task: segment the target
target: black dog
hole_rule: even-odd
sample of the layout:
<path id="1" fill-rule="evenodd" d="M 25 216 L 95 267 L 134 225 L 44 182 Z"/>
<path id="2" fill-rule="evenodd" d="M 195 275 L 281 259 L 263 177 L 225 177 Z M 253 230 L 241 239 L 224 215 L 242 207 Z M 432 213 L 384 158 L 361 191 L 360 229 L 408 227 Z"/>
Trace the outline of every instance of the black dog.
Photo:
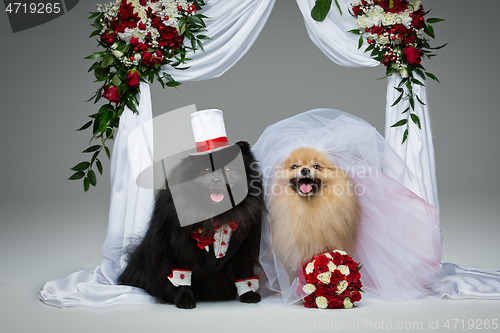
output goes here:
<path id="1" fill-rule="evenodd" d="M 185 158 L 175 169 L 169 179 L 170 186 L 158 193 L 153 214 L 148 229 L 139 245 L 130 253 L 128 263 L 118 279 L 119 284 L 135 286 L 143 289 L 162 303 L 171 303 L 180 308 L 190 309 L 195 307 L 197 301 L 212 301 L 235 300 L 237 293 L 241 302 L 256 303 L 260 301 L 260 297 L 255 288 L 246 288 L 256 282 L 254 269 L 259 265 L 259 255 L 262 213 L 264 209 L 261 178 L 248 142 L 238 142 L 233 148 L 243 156 L 243 163 L 230 163 L 234 156 L 231 152 L 222 155 L 210 154 Z M 212 211 L 217 212 L 218 207 L 229 200 L 235 207 L 216 216 L 182 227 L 180 221 L 181 215 L 180 211 L 186 211 L 196 219 Z M 237 193 L 243 183 L 249 194 L 240 202 L 235 204 L 232 193 Z M 190 184 L 179 194 L 175 194 L 172 187 L 178 184 Z M 219 240 L 214 243 L 214 238 L 219 239 L 229 233 L 230 237 L 228 244 Z M 192 283 L 182 283 L 190 278 Z"/>

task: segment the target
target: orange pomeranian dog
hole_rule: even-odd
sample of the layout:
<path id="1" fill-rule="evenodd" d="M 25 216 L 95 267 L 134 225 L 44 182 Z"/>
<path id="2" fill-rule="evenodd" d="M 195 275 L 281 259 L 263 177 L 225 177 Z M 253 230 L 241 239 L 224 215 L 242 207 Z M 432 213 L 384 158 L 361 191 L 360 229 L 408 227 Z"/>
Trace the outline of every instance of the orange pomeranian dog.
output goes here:
<path id="1" fill-rule="evenodd" d="M 336 166 L 323 153 L 311 148 L 299 148 L 291 153 L 284 162 L 273 191 L 273 196 L 270 203 L 269 212 L 273 246 L 280 260 L 288 271 L 292 272 L 299 262 L 309 261 L 314 255 L 322 253 L 328 250 L 338 249 L 352 253 L 356 245 L 357 233 L 360 217 L 360 206 L 358 198 L 355 192 L 355 184 L 348 176 L 346 172 Z"/>

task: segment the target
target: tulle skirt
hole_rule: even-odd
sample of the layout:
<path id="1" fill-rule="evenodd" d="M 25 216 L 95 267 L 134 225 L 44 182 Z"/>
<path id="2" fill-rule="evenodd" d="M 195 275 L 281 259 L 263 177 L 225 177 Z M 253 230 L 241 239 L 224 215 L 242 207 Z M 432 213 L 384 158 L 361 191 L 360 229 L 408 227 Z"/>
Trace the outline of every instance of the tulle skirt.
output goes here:
<path id="1" fill-rule="evenodd" d="M 438 210 L 411 191 L 412 186 L 416 186 L 411 173 L 404 162 L 379 133 L 369 124 L 361 119 L 338 110 L 328 109 L 316 109 L 279 122 L 267 128 L 252 149 L 260 163 L 262 169 L 266 204 L 270 203 L 272 196 L 271 189 L 277 180 L 275 176 L 282 163 L 292 151 L 300 147 L 314 148 L 324 154 L 347 173 L 355 183 L 355 188 L 361 204 L 362 214 L 356 249 L 352 254 L 355 261 L 362 263 L 361 278 L 367 296 L 389 300 L 414 299 L 426 294 L 425 285 L 432 280 L 439 268 L 442 254 Z M 287 305 L 301 300 L 298 274 L 300 264 L 292 272 L 285 268 L 279 257 L 273 250 L 272 222 L 265 213 L 261 243 L 261 264 L 268 280 L 265 286 L 268 294 L 279 292 Z M 403 182 L 411 188 L 402 186 Z"/>

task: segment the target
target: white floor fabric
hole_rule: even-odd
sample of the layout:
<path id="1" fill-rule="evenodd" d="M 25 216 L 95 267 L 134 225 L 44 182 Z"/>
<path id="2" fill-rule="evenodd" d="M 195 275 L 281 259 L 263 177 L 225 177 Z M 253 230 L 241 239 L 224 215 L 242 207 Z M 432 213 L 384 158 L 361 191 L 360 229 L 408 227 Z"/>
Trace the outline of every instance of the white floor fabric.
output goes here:
<path id="1" fill-rule="evenodd" d="M 83 269 L 93 270 L 102 259 L 100 249 L 105 237 L 109 201 L 87 195 L 77 198 L 63 198 L 23 199 L 24 203 L 5 199 L 0 202 L 0 307 L 2 332 L 86 332 L 90 331 L 107 332 L 173 332 L 181 329 L 187 332 L 216 332 L 229 327 L 231 331 L 246 332 L 337 331 L 352 330 L 358 332 L 387 331 L 467 331 L 479 329 L 490 331 L 500 331 L 500 300 L 456 300 L 427 298 L 414 301 L 391 303 L 374 302 L 363 299 L 356 308 L 348 310 L 327 310 L 307 309 L 298 305 L 284 307 L 266 303 L 252 305 L 235 302 L 215 303 L 200 303 L 195 310 L 180 310 L 170 305 L 157 305 L 127 306 L 104 310 L 77 308 L 60 309 L 48 306 L 35 299 L 35 295 L 46 281 Z M 452 262 L 460 265 L 487 268 L 500 266 L 498 235 L 500 235 L 500 193 L 440 193 L 441 209 L 441 225 L 444 237 L 443 262 Z"/>

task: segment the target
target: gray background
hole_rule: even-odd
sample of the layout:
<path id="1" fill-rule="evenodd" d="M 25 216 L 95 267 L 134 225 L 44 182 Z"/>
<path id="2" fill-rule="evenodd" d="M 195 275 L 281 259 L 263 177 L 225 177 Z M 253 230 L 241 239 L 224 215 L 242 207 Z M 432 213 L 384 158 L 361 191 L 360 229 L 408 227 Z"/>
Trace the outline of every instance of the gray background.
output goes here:
<path id="1" fill-rule="evenodd" d="M 149 322 L 153 331 L 166 332 L 175 327 L 194 327 L 189 312 L 176 312 L 171 307 L 151 306 L 103 311 L 76 309 L 60 312 L 35 302 L 34 295 L 44 282 L 81 269 L 95 269 L 102 257 L 99 250 L 105 236 L 109 199 L 109 163 L 105 162 L 105 175 L 98 178 L 98 186 L 85 195 L 80 181 L 66 181 L 71 174 L 70 167 L 83 160 L 82 150 L 88 146 L 89 132 L 75 132 L 97 108 L 94 104 L 85 102 L 98 86 L 87 71 L 92 62 L 82 58 L 97 50 L 96 42 L 87 36 L 93 31 L 86 18 L 99 1 L 81 1 L 75 8 L 60 18 L 24 32 L 12 34 L 5 12 L 0 13 L 1 63 L 1 102 L 0 141 L 2 145 L 0 203 L 0 279 L 2 316 L 9 332 L 32 331 L 34 326 L 43 331 L 87 331 L 101 325 L 131 331 Z M 497 130 L 500 119 L 498 103 L 498 56 L 500 49 L 497 36 L 500 1 L 482 1 L 480 6 L 472 6 L 472 2 L 451 0 L 423 1 L 426 9 L 433 9 L 428 17 L 444 17 L 446 22 L 435 25 L 437 39 L 433 45 L 451 42 L 435 59 L 423 63 L 442 83 L 427 82 L 436 156 L 444 245 L 443 261 L 482 267 L 500 267 L 498 252 L 500 186 Z M 222 77 L 209 81 L 183 84 L 179 89 L 163 89 L 155 84 L 152 89 L 154 115 L 195 103 L 199 109 L 216 108 L 223 110 L 230 141 L 246 140 L 253 144 L 268 125 L 287 117 L 318 107 L 338 108 L 370 121 L 383 135 L 386 82 L 375 80 L 384 75 L 384 67 L 354 69 L 337 66 L 326 58 L 308 38 L 301 15 L 294 0 L 278 0 L 266 25 L 250 51 Z M 418 320 L 428 324 L 428 320 L 463 319 L 498 319 L 499 301 L 424 301 L 359 307 L 357 312 L 328 313 L 308 312 L 301 308 L 269 309 L 262 305 L 249 309 L 238 304 L 204 305 L 195 311 L 207 321 L 198 324 L 213 327 L 218 323 L 209 319 L 226 310 L 237 326 L 252 330 L 266 327 L 278 332 L 293 329 L 293 320 L 309 322 L 325 319 L 343 321 L 351 318 L 394 319 L 393 312 L 402 320 Z M 249 314 L 262 319 L 250 320 Z"/>

